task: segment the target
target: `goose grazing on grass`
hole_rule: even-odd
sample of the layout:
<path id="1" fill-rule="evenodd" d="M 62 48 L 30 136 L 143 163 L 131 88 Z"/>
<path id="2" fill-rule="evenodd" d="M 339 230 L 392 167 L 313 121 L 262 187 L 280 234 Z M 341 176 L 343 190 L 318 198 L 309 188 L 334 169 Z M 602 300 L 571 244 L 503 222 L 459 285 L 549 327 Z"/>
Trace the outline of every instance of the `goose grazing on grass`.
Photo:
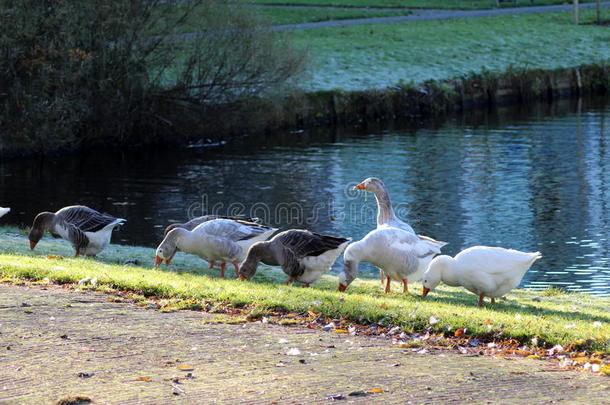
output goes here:
<path id="1" fill-rule="evenodd" d="M 3 216 L 9 212 L 10 212 L 10 208 L 6 208 L 0 207 L 0 217 L 2 217 Z"/>
<path id="2" fill-rule="evenodd" d="M 35 218 L 29 236 L 30 246 L 33 250 L 46 230 L 70 242 L 75 250 L 75 257 L 83 254 L 89 256 L 95 256 L 108 246 L 114 229 L 127 221 L 127 220 L 107 215 L 85 206 L 78 205 L 65 207 L 55 213 L 49 212 L 39 213 Z"/>
<path id="3" fill-rule="evenodd" d="M 524 275 L 537 259 L 542 257 L 540 252 L 528 253 L 510 249 L 506 249 L 498 247 L 474 246 L 460 252 L 454 258 L 444 255 L 436 257 L 430 264 L 424 275 L 423 290 L 424 297 L 441 282 L 451 286 L 462 286 L 469 291 L 479 296 L 478 305 L 482 307 L 485 296 L 490 297 L 493 305 L 495 298 L 501 297 L 512 289 L 518 286 Z"/>
<path id="4" fill-rule="evenodd" d="M 391 292 L 391 280 L 403 282 L 403 292 L 408 292 L 408 283 L 421 280 L 423 273 L 434 256 L 440 253 L 440 248 L 447 244 L 427 237 L 421 237 L 401 229 L 381 226 L 383 227 L 372 231 L 361 240 L 348 246 L 344 253 L 344 270 L 339 276 L 339 291 L 343 291 L 357 277 L 359 262 L 368 262 L 380 268 L 387 278 L 385 292 Z"/>
<path id="5" fill-rule="evenodd" d="M 285 284 L 289 284 L 295 281 L 302 282 L 307 288 L 312 283 L 318 280 L 332 265 L 348 244 L 350 239 L 324 235 L 304 230 L 287 230 L 276 235 L 270 240 L 253 244 L 248 251 L 247 257 L 240 267 L 240 279 L 245 280 L 251 278 L 255 273 L 259 262 L 274 266 L 281 266 L 283 270 L 289 277 Z"/>
<path id="6" fill-rule="evenodd" d="M 277 229 L 251 222 L 226 219 L 215 219 L 203 223 L 195 227 L 192 231 L 182 228 L 176 228 L 170 231 L 158 247 L 156 253 L 155 268 L 164 260 L 169 264 L 177 248 L 186 253 L 194 254 L 211 263 L 217 260 L 222 262 L 220 267 L 221 271 L 220 277 L 224 278 L 226 262 L 231 262 L 235 267 L 237 275 L 239 275 L 239 262 L 243 260 L 248 250 L 252 244 L 265 240 L 273 234 Z"/>
<path id="7" fill-rule="evenodd" d="M 210 215 L 203 215 L 205 216 L 196 217 L 185 223 L 177 223 L 171 224 L 165 228 L 164 233 L 164 239 L 170 231 L 176 228 L 183 228 L 191 231 L 197 226 L 205 222 L 216 219 L 225 219 L 246 221 L 247 222 L 260 223 L 260 218 L 252 218 L 244 216 L 232 216 Z"/>

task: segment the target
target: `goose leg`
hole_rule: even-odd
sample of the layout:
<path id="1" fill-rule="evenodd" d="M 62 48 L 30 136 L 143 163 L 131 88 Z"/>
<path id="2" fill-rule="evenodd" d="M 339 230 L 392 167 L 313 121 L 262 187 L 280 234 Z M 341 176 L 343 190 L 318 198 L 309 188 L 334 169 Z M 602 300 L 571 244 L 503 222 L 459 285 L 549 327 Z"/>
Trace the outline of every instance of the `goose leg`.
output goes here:
<path id="1" fill-rule="evenodd" d="M 215 260 L 211 260 L 209 263 L 209 269 L 211 269 L 215 266 L 216 262 Z"/>
<path id="2" fill-rule="evenodd" d="M 220 278 L 225 278 L 225 274 L 226 264 L 227 263 L 223 262 L 220 265 Z"/>
<path id="3" fill-rule="evenodd" d="M 387 277 L 386 286 L 385 288 L 385 292 L 386 294 L 391 292 L 391 278 L 389 277 Z"/>
<path id="4" fill-rule="evenodd" d="M 75 251 L 75 257 L 79 257 L 80 255 L 80 248 L 76 248 Z"/>
<path id="5" fill-rule="evenodd" d="M 310 283 L 305 283 L 304 286 L 305 288 L 309 288 L 310 287 Z"/>
<path id="6" fill-rule="evenodd" d="M 234 261 L 230 262 L 234 265 L 236 273 L 236 278 L 239 278 L 240 272 L 240 271 L 237 259 L 236 261 L 235 259 Z"/>
<path id="7" fill-rule="evenodd" d="M 491 299 L 491 303 L 494 304 L 495 304 L 495 298 L 492 297 Z"/>
<path id="8" fill-rule="evenodd" d="M 408 280 L 406 279 L 401 280 L 403 281 L 403 293 L 408 293 Z"/>
<path id="9" fill-rule="evenodd" d="M 380 277 L 380 281 L 383 286 L 385 279 L 385 277 L 384 272 L 380 267 L 379 271 Z"/>
<path id="10" fill-rule="evenodd" d="M 294 277 L 293 277 L 289 277 L 287 281 L 283 284 L 285 285 L 289 285 L 296 280 L 295 279 Z"/>
<path id="11" fill-rule="evenodd" d="M 484 295 L 482 292 L 479 296 L 478 305 L 479 307 L 483 306 Z"/>

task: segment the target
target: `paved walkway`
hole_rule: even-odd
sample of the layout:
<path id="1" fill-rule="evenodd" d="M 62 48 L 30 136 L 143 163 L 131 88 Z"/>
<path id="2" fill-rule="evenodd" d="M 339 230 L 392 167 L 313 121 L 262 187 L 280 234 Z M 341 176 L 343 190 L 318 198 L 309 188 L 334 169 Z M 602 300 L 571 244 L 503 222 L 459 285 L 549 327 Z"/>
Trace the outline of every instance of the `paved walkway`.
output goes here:
<path id="1" fill-rule="evenodd" d="M 359 19 L 338 20 L 274 26 L 273 29 L 280 30 L 311 29 L 329 27 L 337 27 L 367 24 L 376 24 L 399 23 L 434 20 L 442 20 L 460 18 L 476 18 L 506 15 L 514 15 L 563 11 L 571 11 L 573 6 L 569 4 L 563 5 L 539 6 L 493 9 L 477 10 L 414 10 L 414 14 L 403 16 L 367 18 Z M 595 3 L 586 3 L 580 5 L 580 11 L 595 7 Z M 610 2 L 603 2 L 601 6 L 605 8 L 610 6 Z"/>
<path id="2" fill-rule="evenodd" d="M 0 285 L 0 404 L 37 404 L 52 403 L 65 396 L 78 394 L 90 397 L 98 404 L 160 404 L 169 403 L 192 404 L 268 404 L 329 403 L 340 394 L 346 399 L 339 403 L 378 403 L 391 404 L 454 403 L 539 404 L 559 402 L 563 404 L 606 404 L 609 392 L 609 379 L 571 371 L 561 371 L 549 362 L 518 358 L 507 360 L 458 354 L 446 349 L 420 354 L 410 349 L 392 347 L 388 340 L 340 335 L 298 327 L 285 327 L 260 323 L 238 325 L 205 323 L 211 315 L 192 311 L 165 313 L 140 308 L 128 303 L 113 302 L 113 297 L 96 293 L 81 293 L 53 286 L 47 288 Z"/>

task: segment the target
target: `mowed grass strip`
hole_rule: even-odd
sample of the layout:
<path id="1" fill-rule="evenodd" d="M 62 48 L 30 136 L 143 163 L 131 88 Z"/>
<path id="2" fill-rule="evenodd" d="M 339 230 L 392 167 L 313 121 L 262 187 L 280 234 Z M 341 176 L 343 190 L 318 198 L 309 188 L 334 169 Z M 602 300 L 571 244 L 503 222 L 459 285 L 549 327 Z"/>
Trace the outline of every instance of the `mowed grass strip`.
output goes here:
<path id="1" fill-rule="evenodd" d="M 42 240 L 33 252 L 29 251 L 27 240 L 22 232 L 6 228 L 0 234 L 0 274 L 5 281 L 46 279 L 59 283 L 73 283 L 88 277 L 97 279 L 98 289 L 111 288 L 159 298 L 184 300 L 189 308 L 199 308 L 210 302 L 227 304 L 237 307 L 246 307 L 260 315 L 277 310 L 293 313 L 305 313 L 310 310 L 332 318 L 342 318 L 358 324 L 371 324 L 396 325 L 408 332 L 421 332 L 429 328 L 441 333 L 467 327 L 469 335 L 488 340 L 513 338 L 527 344 L 535 337 L 542 344 L 610 352 L 610 299 L 581 294 L 516 290 L 507 295 L 508 300 L 480 308 L 476 306 L 476 296 L 458 288 L 440 287 L 425 300 L 420 297 L 421 285 L 413 284 L 410 294 L 403 294 L 397 283 L 393 286 L 397 292 L 385 295 L 378 280 L 358 280 L 344 293 L 337 292 L 337 277 L 328 274 L 310 288 L 281 285 L 286 277 L 280 269 L 261 266 L 252 282 L 243 282 L 233 279 L 234 273 L 228 272 L 228 279 L 218 279 L 218 270 L 207 270 L 207 262 L 179 252 L 170 268 L 151 269 L 155 249 L 148 248 L 111 245 L 98 259 L 72 258 L 72 251 L 66 242 L 47 238 Z M 138 261 L 140 265 L 124 265 L 126 261 Z M 62 258 L 46 257 L 51 254 L 61 254 Z M 430 323 L 431 317 L 439 321 Z"/>
<path id="2" fill-rule="evenodd" d="M 610 57 L 610 29 L 606 26 L 599 26 L 591 24 L 573 25 L 571 13 L 545 13 L 541 14 L 416 22 L 395 24 L 362 25 L 294 31 L 292 37 L 298 47 L 308 49 L 311 59 L 308 69 L 309 77 L 299 82 L 301 87 L 309 91 L 338 89 L 349 90 L 361 90 L 375 88 L 384 88 L 402 83 L 421 83 L 428 80 L 445 80 L 485 71 L 504 72 L 512 68 L 536 68 L 551 69 L 595 63 L 605 63 Z M 584 22 L 592 23 L 594 15 L 592 11 L 582 12 Z"/>

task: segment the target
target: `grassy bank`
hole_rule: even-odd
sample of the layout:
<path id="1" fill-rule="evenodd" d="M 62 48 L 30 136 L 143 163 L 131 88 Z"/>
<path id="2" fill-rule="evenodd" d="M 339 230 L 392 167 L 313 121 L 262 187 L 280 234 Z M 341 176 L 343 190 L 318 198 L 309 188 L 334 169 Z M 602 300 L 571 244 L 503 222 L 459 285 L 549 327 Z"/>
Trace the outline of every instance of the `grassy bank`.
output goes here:
<path id="1" fill-rule="evenodd" d="M 142 296 L 152 296 L 171 304 L 171 308 L 203 308 L 220 304 L 246 308 L 246 315 L 256 318 L 277 310 L 306 315 L 308 310 L 332 318 L 340 318 L 359 324 L 397 325 L 407 332 L 435 331 L 441 333 L 451 333 L 460 328 L 466 328 L 469 336 L 487 339 L 516 339 L 528 345 L 536 337 L 539 343 L 550 346 L 558 344 L 575 349 L 589 349 L 610 352 L 610 321 L 608 314 L 610 299 L 593 297 L 588 295 L 563 293 L 553 290 L 549 292 L 514 291 L 508 294 L 508 300 L 478 309 L 475 296 L 455 288 L 439 288 L 426 301 L 419 298 L 420 286 L 414 284 L 411 294 L 393 293 L 386 296 L 377 280 L 358 280 L 344 294 L 336 292 L 337 278 L 333 275 L 325 276 L 311 288 L 289 287 L 279 284 L 287 278 L 279 269 L 261 268 L 252 282 L 241 282 L 231 278 L 223 280 L 217 278 L 218 270 L 208 270 L 205 262 L 193 257 L 178 253 L 170 269 L 152 270 L 154 249 L 112 245 L 97 259 L 71 258 L 71 250 L 64 241 L 46 238 L 41 241 L 34 252 L 29 251 L 27 240 L 22 232 L 12 229 L 4 229 L 0 234 L 0 274 L 5 281 L 20 279 L 39 280 L 45 279 L 59 283 L 73 283 L 86 278 L 97 279 L 96 288 L 134 292 Z M 139 265 L 124 265 L 128 261 L 138 260 Z M 59 258 L 48 254 L 60 254 Z"/>
<path id="2" fill-rule="evenodd" d="M 416 22 L 404 24 L 366 25 L 298 31 L 292 34 L 297 45 L 309 49 L 311 60 L 308 79 L 298 82 L 307 91 L 339 89 L 351 91 L 394 86 L 400 83 L 421 83 L 426 81 L 451 79 L 475 72 L 502 72 L 514 68 L 532 69 L 536 68 L 553 69 L 603 61 L 610 59 L 610 31 L 608 27 L 589 24 L 577 26 L 571 23 L 571 13 L 547 13 L 543 14 Z M 593 12 L 582 12 L 584 22 L 593 22 Z"/>

